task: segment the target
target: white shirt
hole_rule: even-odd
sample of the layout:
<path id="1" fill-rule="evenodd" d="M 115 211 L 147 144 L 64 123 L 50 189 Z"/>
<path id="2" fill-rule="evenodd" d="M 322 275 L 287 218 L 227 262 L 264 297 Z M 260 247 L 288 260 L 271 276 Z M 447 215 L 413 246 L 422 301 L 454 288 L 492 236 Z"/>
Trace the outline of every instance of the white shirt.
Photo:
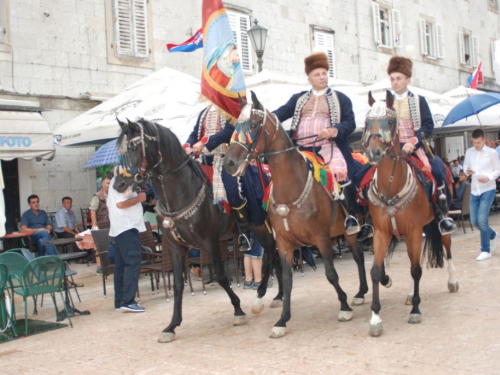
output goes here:
<path id="1" fill-rule="evenodd" d="M 139 203 L 127 208 L 121 209 L 117 207 L 117 203 L 125 201 L 130 198 L 136 197 L 137 193 L 133 193 L 129 196 L 125 196 L 124 194 L 120 193 L 113 188 L 115 178 L 113 178 L 110 183 L 107 200 L 107 204 L 110 221 L 110 230 L 109 234 L 111 237 L 115 237 L 124 232 L 131 229 L 136 229 L 140 232 L 144 232 L 146 229 L 143 218 L 143 209 L 141 204 Z"/>
<path id="2" fill-rule="evenodd" d="M 471 190 L 471 194 L 478 196 L 488 191 L 497 189 L 495 180 L 500 176 L 500 159 L 495 150 L 485 145 L 479 152 L 473 147 L 469 148 L 466 152 L 463 169 L 466 175 L 470 175 L 469 170 L 476 172 L 472 175 Z M 481 177 L 488 177 L 489 181 L 485 183 L 482 183 L 477 180 Z"/>
<path id="3" fill-rule="evenodd" d="M 394 92 L 395 98 L 396 100 L 400 100 L 405 99 L 408 95 L 408 91 L 404 92 L 403 94 L 399 95 L 398 93 Z"/>
<path id="4" fill-rule="evenodd" d="M 318 91 L 317 91 L 313 89 L 312 91 L 315 96 L 320 96 L 324 94 L 325 94 L 328 89 L 328 87 L 325 88 L 325 89 Z"/>

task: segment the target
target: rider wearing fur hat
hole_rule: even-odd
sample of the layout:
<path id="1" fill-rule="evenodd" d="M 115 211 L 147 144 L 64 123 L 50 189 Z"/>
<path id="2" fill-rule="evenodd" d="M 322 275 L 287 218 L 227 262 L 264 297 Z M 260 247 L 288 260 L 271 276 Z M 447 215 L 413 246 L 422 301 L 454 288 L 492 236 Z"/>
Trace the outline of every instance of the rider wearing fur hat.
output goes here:
<path id="1" fill-rule="evenodd" d="M 445 171 L 441 160 L 437 158 L 428 157 L 423 146 L 421 133 L 423 133 L 427 139 L 432 133 L 434 128 L 434 122 L 428 105 L 424 97 L 415 95 L 406 87 L 410 84 L 412 75 L 412 60 L 399 56 L 395 56 L 390 59 L 387 73 L 389 74 L 392 88 L 395 94 L 394 108 L 397 113 L 398 117 L 399 136 L 403 151 L 408 154 L 415 153 L 424 165 L 424 169 L 431 170 L 438 187 L 438 197 L 437 201 L 434 205 L 435 216 L 442 234 L 448 234 L 456 230 L 456 226 L 451 218 L 446 218 L 445 215 L 448 211 L 447 198 L 446 199 L 447 187 L 445 181 Z"/>
<path id="2" fill-rule="evenodd" d="M 350 99 L 342 93 L 332 90 L 328 87 L 328 72 L 330 67 L 327 55 L 323 52 L 316 52 L 305 58 L 305 72 L 312 87 L 311 91 L 304 91 L 292 96 L 287 103 L 273 112 L 278 118 L 282 122 L 292 117 L 290 136 L 294 139 L 301 150 L 320 152 L 323 159 L 327 162 L 336 182 L 340 184 L 341 190 L 336 192 L 340 201 L 348 213 L 345 223 L 346 227 L 346 234 L 351 235 L 357 233 L 360 229 L 355 210 L 356 189 L 352 181 L 352 177 L 358 168 L 351 154 L 347 137 L 356 129 L 355 120 Z M 314 142 L 316 134 L 321 141 Z"/>

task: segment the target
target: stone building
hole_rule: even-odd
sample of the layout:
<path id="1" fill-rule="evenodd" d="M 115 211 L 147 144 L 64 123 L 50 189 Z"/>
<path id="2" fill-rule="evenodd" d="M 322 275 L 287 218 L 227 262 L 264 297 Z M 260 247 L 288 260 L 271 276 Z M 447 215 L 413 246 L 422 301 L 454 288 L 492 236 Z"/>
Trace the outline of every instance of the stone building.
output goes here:
<path id="1" fill-rule="evenodd" d="M 245 75 L 252 75 L 257 73 L 256 57 L 246 33 L 256 19 L 269 31 L 264 57 L 264 68 L 291 76 L 303 76 L 303 58 L 316 48 L 324 48 L 328 53 L 332 64 L 331 77 L 370 84 L 387 77 L 385 70 L 390 57 L 397 54 L 411 57 L 414 62 L 414 85 L 438 92 L 444 92 L 466 82 L 468 75 L 481 60 L 483 65 L 484 88 L 497 91 L 492 64 L 492 42 L 500 38 L 498 0 L 317 0 L 310 2 L 291 0 L 233 0 L 225 3 L 242 58 Z M 0 100 L 36 101 L 42 109 L 41 114 L 52 130 L 96 105 L 152 72 L 166 66 L 199 77 L 202 60 L 201 50 L 190 53 L 167 53 L 165 43 L 182 43 L 201 27 L 201 0 L 0 0 Z M 73 197 L 75 210 L 87 206 L 95 189 L 95 174 L 93 170 L 83 171 L 82 166 L 95 148 L 64 148 L 56 146 L 55 156 L 52 161 L 17 160 L 1 163 L 10 173 L 5 195 L 10 203 L 8 215 L 11 221 L 27 208 L 26 197 L 33 192 L 40 196 L 42 208 L 52 212 L 60 206 L 60 199 L 67 194 Z M 0 125 L 8 126 L 1 113 L 5 108 L 0 103 Z"/>

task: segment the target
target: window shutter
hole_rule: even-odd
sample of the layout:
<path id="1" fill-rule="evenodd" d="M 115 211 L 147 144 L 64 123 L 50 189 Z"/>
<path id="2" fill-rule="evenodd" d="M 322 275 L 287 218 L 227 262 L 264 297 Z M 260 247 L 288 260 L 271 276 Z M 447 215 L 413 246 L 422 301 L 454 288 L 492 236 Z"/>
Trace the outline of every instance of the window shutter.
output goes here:
<path id="1" fill-rule="evenodd" d="M 444 32 L 443 27 L 440 23 L 435 25 L 436 43 L 437 57 L 441 59 L 445 58 L 444 57 Z"/>
<path id="2" fill-rule="evenodd" d="M 428 54 L 428 48 L 426 34 L 426 20 L 421 18 L 420 20 L 419 18 L 420 37 L 421 47 L 421 54 L 425 56 L 429 55 Z"/>
<path id="3" fill-rule="evenodd" d="M 381 44 L 382 37 L 381 39 L 380 18 L 380 9 L 378 4 L 374 2 L 372 2 L 372 13 L 373 17 L 374 35 L 374 39 L 377 46 Z"/>
<path id="4" fill-rule="evenodd" d="M 132 11 L 129 0 L 116 0 L 115 3 L 114 13 L 115 17 L 114 24 L 115 22 L 115 34 L 116 52 L 120 55 L 133 56 L 132 15 Z"/>
<path id="5" fill-rule="evenodd" d="M 147 17 L 147 0 L 133 0 L 134 4 L 134 10 L 133 14 L 134 18 L 134 37 L 135 57 L 148 57 L 149 55 L 148 31 L 147 26 L 148 26 Z"/>
<path id="6" fill-rule="evenodd" d="M 479 50 L 478 42 L 478 38 L 474 36 L 472 36 L 472 61 L 473 67 L 477 67 L 479 65 L 478 48 Z"/>
<path id="7" fill-rule="evenodd" d="M 465 65 L 465 49 L 464 36 L 463 31 L 459 31 L 459 60 L 461 65 Z"/>
<path id="8" fill-rule="evenodd" d="M 236 42 L 238 51 L 240 55 L 242 69 L 244 73 L 252 73 L 252 64 L 251 43 L 247 32 L 250 27 L 250 17 L 247 15 L 231 11 L 227 11 L 227 13 L 233 36 Z"/>
<path id="9" fill-rule="evenodd" d="M 401 14 L 399 10 L 393 9 L 392 12 L 392 24 L 394 47 L 402 47 L 402 29 Z"/>
<path id="10" fill-rule="evenodd" d="M 334 62 L 335 61 L 334 56 L 334 38 L 332 33 L 321 32 L 315 30 L 314 33 L 315 49 L 319 49 L 324 51 L 328 57 L 330 68 L 328 74 L 330 78 L 336 78 Z"/>

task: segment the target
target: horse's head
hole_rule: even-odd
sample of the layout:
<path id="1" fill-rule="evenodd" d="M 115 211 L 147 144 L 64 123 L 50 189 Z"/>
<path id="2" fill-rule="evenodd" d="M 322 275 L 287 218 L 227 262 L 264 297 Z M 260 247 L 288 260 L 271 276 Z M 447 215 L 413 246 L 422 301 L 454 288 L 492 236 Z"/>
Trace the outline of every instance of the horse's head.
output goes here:
<path id="1" fill-rule="evenodd" d="M 234 176 L 243 176 L 249 164 L 257 157 L 266 151 L 268 143 L 268 131 L 264 128 L 266 127 L 267 111 L 258 100 L 254 92 L 252 90 L 252 104 L 247 104 L 244 100 L 240 98 L 240 103 L 242 110 L 232 137 L 230 146 L 226 153 L 223 162 L 223 166 L 228 173 Z"/>
<path id="2" fill-rule="evenodd" d="M 375 101 L 370 90 L 369 95 L 369 103 L 372 108 L 368 113 L 365 122 L 365 127 L 362 139 L 362 143 L 370 164 L 375 165 L 379 164 L 386 154 L 388 149 L 396 145 L 397 154 L 399 150 L 398 129 L 398 125 L 397 114 L 393 108 L 394 96 L 388 91 L 386 91 L 386 99 L 385 103 L 380 101 Z"/>
<path id="3" fill-rule="evenodd" d="M 157 125 L 143 119 L 133 120 L 135 121 L 128 120 L 124 121 L 117 119 L 121 129 L 121 133 L 118 139 L 118 152 L 119 158 L 115 174 L 116 176 L 113 188 L 122 194 L 129 187 L 134 188 L 136 184 L 143 182 L 148 176 L 147 170 L 150 170 L 159 163 L 157 159 L 161 159 L 161 154 L 159 151 L 159 137 Z"/>

